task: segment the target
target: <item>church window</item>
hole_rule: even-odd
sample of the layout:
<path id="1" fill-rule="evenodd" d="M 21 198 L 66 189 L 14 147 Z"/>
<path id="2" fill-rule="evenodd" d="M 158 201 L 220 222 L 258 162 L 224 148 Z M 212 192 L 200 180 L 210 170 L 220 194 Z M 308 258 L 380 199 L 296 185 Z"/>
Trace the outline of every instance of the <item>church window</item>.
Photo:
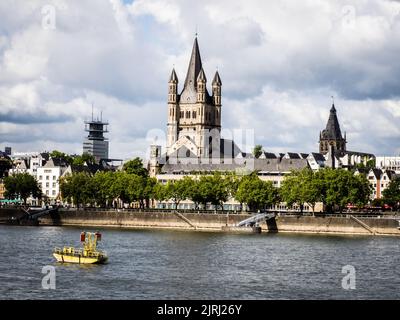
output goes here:
<path id="1" fill-rule="evenodd" d="M 190 118 L 190 111 L 186 111 L 186 118 Z"/>
<path id="2" fill-rule="evenodd" d="M 196 112 L 197 111 L 193 111 L 192 113 L 192 117 L 195 119 L 196 119 L 196 115 L 197 117 Z"/>
<path id="3" fill-rule="evenodd" d="M 186 157 L 190 157 L 190 150 L 187 150 L 186 153 Z"/>

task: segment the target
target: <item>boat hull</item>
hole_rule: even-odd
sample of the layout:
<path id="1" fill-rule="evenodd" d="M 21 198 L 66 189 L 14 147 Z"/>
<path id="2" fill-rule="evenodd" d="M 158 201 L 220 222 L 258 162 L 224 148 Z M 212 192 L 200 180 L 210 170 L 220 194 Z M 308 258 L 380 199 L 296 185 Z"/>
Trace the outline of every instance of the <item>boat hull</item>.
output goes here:
<path id="1" fill-rule="evenodd" d="M 87 257 L 74 255 L 72 255 L 53 253 L 53 256 L 56 258 L 57 262 L 66 263 L 88 264 L 102 264 L 106 262 L 107 261 L 107 257 L 103 256 L 95 257 Z"/>

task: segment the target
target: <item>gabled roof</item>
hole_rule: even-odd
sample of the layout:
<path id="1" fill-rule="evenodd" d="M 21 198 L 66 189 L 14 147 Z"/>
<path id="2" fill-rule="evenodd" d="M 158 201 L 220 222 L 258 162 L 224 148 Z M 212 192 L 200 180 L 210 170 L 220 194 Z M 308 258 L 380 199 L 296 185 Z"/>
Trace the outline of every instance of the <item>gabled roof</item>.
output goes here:
<path id="1" fill-rule="evenodd" d="M 276 154 L 268 152 L 265 152 L 263 151 L 259 158 L 260 159 L 277 159 L 277 158 Z"/>
<path id="2" fill-rule="evenodd" d="M 46 162 L 47 163 L 43 166 L 48 168 L 55 167 L 67 167 L 68 165 L 68 163 L 64 160 L 60 158 L 51 158 Z"/>
<path id="3" fill-rule="evenodd" d="M 376 179 L 380 179 L 381 176 L 383 172 L 381 169 L 379 169 L 374 168 L 369 171 L 372 172 Z"/>
<path id="4" fill-rule="evenodd" d="M 284 157 L 286 159 L 299 159 L 301 158 L 299 154 L 298 153 L 288 152 L 287 152 Z"/>
<path id="5" fill-rule="evenodd" d="M 325 162 L 326 160 L 323 154 L 319 153 L 313 153 L 315 152 L 311 153 L 308 157 L 308 158 L 313 157 L 316 161 L 321 162 Z"/>
<path id="6" fill-rule="evenodd" d="M 393 170 L 385 170 L 385 172 L 391 181 L 392 180 L 395 178 L 396 178 L 397 175 L 395 171 Z"/>

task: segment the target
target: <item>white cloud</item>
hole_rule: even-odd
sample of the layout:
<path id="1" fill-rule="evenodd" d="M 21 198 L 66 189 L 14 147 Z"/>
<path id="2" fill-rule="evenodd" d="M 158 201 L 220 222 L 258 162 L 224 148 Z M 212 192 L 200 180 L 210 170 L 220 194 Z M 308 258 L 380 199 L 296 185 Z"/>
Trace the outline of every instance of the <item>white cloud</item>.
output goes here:
<path id="1" fill-rule="evenodd" d="M 2 27 L 0 34 L 0 147 L 10 144 L 15 149 L 39 150 L 56 148 L 80 153 L 84 136 L 83 120 L 90 116 L 92 101 L 109 122 L 110 155 L 116 159 L 138 155 L 145 156 L 148 146 L 147 132 L 152 128 L 166 130 L 166 100 L 167 80 L 173 64 L 177 70 L 181 89 L 185 76 L 194 34 L 197 26 L 203 63 L 209 83 L 217 66 L 223 81 L 223 126 L 227 128 L 246 128 L 255 130 L 257 143 L 262 143 L 267 150 L 284 152 L 289 150 L 305 152 L 316 151 L 319 131 L 323 129 L 328 117 L 331 95 L 335 96 L 342 131 L 347 131 L 349 149 L 390 154 L 399 152 L 400 82 L 400 42 L 400 2 L 378 0 L 346 1 L 311 0 L 300 2 L 288 1 L 230 1 L 138 0 L 126 5 L 119 0 L 99 1 L 37 1 L 31 2 L 6 0 L 0 3 L 0 16 Z M 42 29 L 43 5 L 54 5 L 56 12 L 56 30 Z"/>

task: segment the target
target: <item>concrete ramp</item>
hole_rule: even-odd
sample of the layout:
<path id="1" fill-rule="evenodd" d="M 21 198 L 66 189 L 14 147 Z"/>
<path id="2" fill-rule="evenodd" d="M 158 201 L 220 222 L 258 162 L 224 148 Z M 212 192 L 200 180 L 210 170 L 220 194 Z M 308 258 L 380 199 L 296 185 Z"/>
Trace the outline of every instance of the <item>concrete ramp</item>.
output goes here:
<path id="1" fill-rule="evenodd" d="M 275 217 L 275 213 L 261 213 L 253 216 L 240 222 L 235 226 L 240 227 L 250 226 L 262 221 L 265 220 L 265 221 Z"/>
<path id="2" fill-rule="evenodd" d="M 186 223 L 192 227 L 192 228 L 197 229 L 197 228 L 190 220 L 180 213 L 179 212 L 174 210 L 173 213 L 178 217 L 185 221 Z"/>
<path id="3" fill-rule="evenodd" d="M 373 229 L 363 222 L 357 218 L 352 215 L 350 215 L 350 218 L 354 221 L 356 222 L 364 228 L 374 235 L 377 233 L 373 230 Z"/>

